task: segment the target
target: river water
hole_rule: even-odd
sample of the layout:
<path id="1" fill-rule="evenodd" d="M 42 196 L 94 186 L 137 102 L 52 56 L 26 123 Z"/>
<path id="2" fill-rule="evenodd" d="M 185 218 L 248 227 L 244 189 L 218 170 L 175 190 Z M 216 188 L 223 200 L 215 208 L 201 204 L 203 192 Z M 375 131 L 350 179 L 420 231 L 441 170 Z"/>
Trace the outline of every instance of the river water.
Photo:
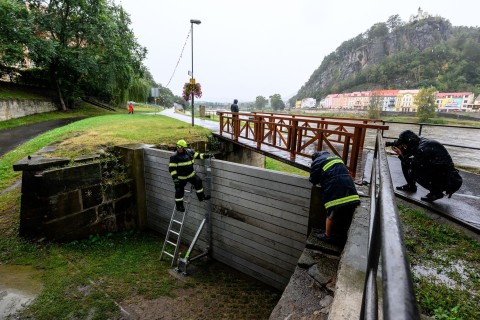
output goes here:
<path id="1" fill-rule="evenodd" d="M 422 125 L 421 136 L 427 138 L 436 140 L 444 145 L 449 152 L 456 166 L 462 166 L 467 167 L 480 168 L 480 150 L 470 149 L 468 147 L 480 148 L 480 128 L 447 127 L 445 126 L 432 126 Z M 420 125 L 412 124 L 386 123 L 389 127 L 389 130 L 384 132 L 385 141 L 392 141 L 393 138 L 397 138 L 401 132 L 408 129 L 419 135 Z M 365 148 L 373 148 L 376 137 L 376 130 L 368 130 L 365 142 Z"/>

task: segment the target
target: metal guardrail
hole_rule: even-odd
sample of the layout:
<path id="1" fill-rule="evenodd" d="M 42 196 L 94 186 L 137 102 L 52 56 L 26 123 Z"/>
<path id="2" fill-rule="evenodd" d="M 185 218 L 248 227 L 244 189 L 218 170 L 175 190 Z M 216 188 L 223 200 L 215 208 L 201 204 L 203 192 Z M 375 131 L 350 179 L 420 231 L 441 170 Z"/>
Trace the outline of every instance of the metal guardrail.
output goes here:
<path id="1" fill-rule="evenodd" d="M 377 272 L 381 255 L 382 285 L 383 319 L 408 320 L 421 319 L 417 307 L 409 265 L 407 260 L 400 220 L 395 202 L 395 197 L 384 144 L 380 130 L 378 129 L 372 165 L 370 192 L 371 201 L 368 243 L 368 259 L 360 319 L 374 320 L 378 319 L 378 303 Z"/>
<path id="2" fill-rule="evenodd" d="M 244 113 L 218 112 L 220 119 L 220 136 L 231 135 L 236 142 L 240 138 L 255 142 L 256 149 L 260 150 L 262 145 L 273 147 L 290 153 L 290 161 L 295 161 L 296 156 L 310 157 L 316 151 L 329 150 L 342 158 L 352 176 L 355 176 L 360 155 L 363 148 L 367 129 L 377 129 L 388 130 L 388 126 L 377 124 L 379 120 L 333 118 L 325 119 L 321 117 L 316 117 L 267 113 Z"/>

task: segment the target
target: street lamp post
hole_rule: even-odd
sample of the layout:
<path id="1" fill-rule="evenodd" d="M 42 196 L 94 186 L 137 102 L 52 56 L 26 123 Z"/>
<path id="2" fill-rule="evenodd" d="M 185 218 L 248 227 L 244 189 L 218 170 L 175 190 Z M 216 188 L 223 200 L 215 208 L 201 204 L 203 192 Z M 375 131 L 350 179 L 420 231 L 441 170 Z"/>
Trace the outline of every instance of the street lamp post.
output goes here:
<path id="1" fill-rule="evenodd" d="M 191 75 L 191 81 L 190 79 L 191 84 L 194 84 L 195 83 L 193 71 L 193 29 L 193 25 L 196 24 L 198 25 L 202 22 L 199 20 L 192 19 L 190 20 L 191 26 L 191 58 L 192 62 Z M 194 126 L 194 93 L 192 89 L 192 102 L 191 106 L 192 120 L 192 126 Z"/>

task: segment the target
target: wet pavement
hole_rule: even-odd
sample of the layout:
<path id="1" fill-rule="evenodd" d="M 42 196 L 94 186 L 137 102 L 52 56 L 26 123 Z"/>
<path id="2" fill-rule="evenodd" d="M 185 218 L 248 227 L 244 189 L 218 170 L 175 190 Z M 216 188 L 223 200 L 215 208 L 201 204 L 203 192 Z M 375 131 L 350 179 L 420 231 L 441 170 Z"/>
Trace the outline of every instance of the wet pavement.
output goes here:
<path id="1" fill-rule="evenodd" d="M 429 191 L 417 184 L 417 192 L 413 193 L 395 190 L 396 196 L 414 203 L 431 211 L 438 213 L 447 218 L 452 218 L 464 225 L 470 225 L 474 228 L 468 228 L 480 234 L 480 176 L 478 175 L 463 171 L 460 171 L 463 183 L 460 189 L 450 198 L 445 197 L 431 203 L 423 201 L 420 198 L 428 193 Z M 388 159 L 392 183 L 394 187 L 406 184 L 401 168 L 400 160 L 395 156 L 389 156 Z M 363 181 L 370 183 L 371 162 L 373 155 L 373 151 L 369 151 L 367 155 Z"/>
<path id="2" fill-rule="evenodd" d="M 18 127 L 0 130 L 0 157 L 24 143 L 37 136 L 47 131 L 54 129 L 58 127 L 64 126 L 73 122 L 86 118 L 87 117 L 78 117 L 72 118 L 59 119 L 36 123 Z"/>

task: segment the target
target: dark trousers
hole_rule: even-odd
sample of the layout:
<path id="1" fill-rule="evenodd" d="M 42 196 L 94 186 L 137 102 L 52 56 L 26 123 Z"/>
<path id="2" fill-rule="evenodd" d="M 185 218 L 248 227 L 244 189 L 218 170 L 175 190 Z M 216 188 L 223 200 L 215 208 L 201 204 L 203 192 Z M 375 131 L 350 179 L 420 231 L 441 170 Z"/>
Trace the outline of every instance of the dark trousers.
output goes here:
<path id="1" fill-rule="evenodd" d="M 335 206 L 327 209 L 327 216 L 332 220 L 334 224 L 333 228 L 333 232 L 337 236 L 346 237 L 351 224 L 352 223 L 353 215 L 359 203 L 354 204 L 349 204 L 341 206 Z"/>
<path id="2" fill-rule="evenodd" d="M 401 163 L 402 172 L 406 181 L 409 185 L 413 186 L 417 183 L 430 192 L 434 194 L 439 194 L 446 190 L 447 184 L 448 183 L 447 170 L 444 168 L 427 168 L 422 172 L 414 175 L 409 165 L 402 162 Z"/>
<path id="3" fill-rule="evenodd" d="M 197 175 L 194 175 L 194 176 L 186 180 L 180 180 L 179 186 L 175 187 L 175 201 L 178 202 L 183 202 L 184 193 L 184 189 L 188 181 L 190 183 L 195 187 L 197 197 L 199 201 L 203 201 L 205 197 L 202 181 Z"/>

